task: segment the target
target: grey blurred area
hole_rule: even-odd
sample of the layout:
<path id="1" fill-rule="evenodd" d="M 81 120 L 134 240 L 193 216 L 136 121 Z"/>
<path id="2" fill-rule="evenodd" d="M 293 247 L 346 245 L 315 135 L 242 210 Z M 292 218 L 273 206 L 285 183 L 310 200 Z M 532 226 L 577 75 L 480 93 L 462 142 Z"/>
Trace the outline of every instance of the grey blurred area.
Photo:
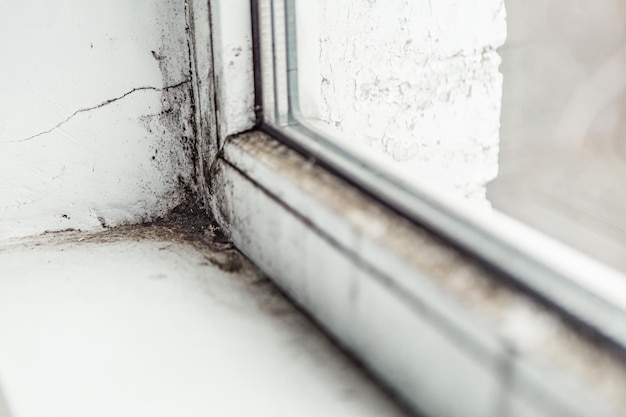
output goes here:
<path id="1" fill-rule="evenodd" d="M 11 417 L 11 415 L 7 401 L 1 386 L 0 387 L 0 417 Z"/>
<path id="2" fill-rule="evenodd" d="M 501 51 L 504 83 L 499 164 L 499 177 L 488 186 L 488 197 L 496 209 L 512 216 L 602 261 L 626 271 L 626 100 L 626 3 L 622 0 L 506 0 L 508 25 L 508 39 Z"/>

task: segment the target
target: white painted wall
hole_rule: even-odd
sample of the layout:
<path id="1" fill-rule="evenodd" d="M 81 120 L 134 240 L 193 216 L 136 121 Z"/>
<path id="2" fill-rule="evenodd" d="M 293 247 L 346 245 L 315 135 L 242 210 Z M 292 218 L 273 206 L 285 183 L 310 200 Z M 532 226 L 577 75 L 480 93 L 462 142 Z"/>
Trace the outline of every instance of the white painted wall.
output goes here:
<path id="1" fill-rule="evenodd" d="M 189 95 L 190 83 L 184 0 L 165 0 L 156 2 L 149 0 L 95 0 L 87 2 L 76 0 L 28 0 L 18 3 L 0 2 L 0 50 L 3 56 L 0 71 L 0 238 L 69 228 L 86 229 L 137 221 L 162 213 L 181 202 L 181 184 L 189 184 L 193 171 L 190 155 L 194 146 Z"/>
<path id="2" fill-rule="evenodd" d="M 495 49 L 504 43 L 506 36 L 506 15 L 503 0 L 388 0 L 320 0 L 320 118 L 328 125 L 337 129 L 355 151 L 373 155 L 377 162 L 412 183 L 423 179 L 479 205 L 486 205 L 485 184 L 497 176 L 497 165 L 502 85 L 502 77 L 499 71 L 500 58 Z"/>

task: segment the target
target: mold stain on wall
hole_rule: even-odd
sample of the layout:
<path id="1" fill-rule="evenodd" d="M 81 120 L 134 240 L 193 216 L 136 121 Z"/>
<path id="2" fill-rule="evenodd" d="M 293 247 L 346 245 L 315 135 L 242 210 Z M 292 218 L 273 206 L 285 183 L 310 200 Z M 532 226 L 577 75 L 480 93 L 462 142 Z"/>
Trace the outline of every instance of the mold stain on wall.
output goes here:
<path id="1" fill-rule="evenodd" d="M 197 154 L 186 4 L 185 0 L 168 0 L 156 3 L 146 0 L 129 3 L 119 0 L 85 4 L 72 0 L 60 8 L 41 0 L 31 0 L 28 9 L 7 4 L 0 6 L 1 49 L 5 52 L 6 64 L 0 70 L 0 190 L 0 238 L 40 233 L 47 230 L 81 229 L 86 230 L 144 221 L 159 217 L 188 199 L 187 194 L 195 191 Z"/>

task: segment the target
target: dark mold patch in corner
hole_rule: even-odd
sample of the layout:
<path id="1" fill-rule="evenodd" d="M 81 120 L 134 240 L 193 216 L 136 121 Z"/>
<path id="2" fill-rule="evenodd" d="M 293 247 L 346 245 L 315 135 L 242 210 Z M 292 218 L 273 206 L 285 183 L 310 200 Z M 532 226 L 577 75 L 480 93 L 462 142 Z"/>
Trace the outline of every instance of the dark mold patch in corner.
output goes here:
<path id="1" fill-rule="evenodd" d="M 205 259 L 225 272 L 239 272 L 243 266 L 244 262 L 242 254 L 235 248 L 229 237 L 217 223 L 213 217 L 203 209 L 195 205 L 184 204 L 177 207 L 165 216 L 145 226 L 160 228 L 164 231 L 171 233 L 170 239 L 174 237 L 176 241 L 188 243 L 199 249 L 204 248 L 208 249 L 205 253 Z"/>
<path id="2" fill-rule="evenodd" d="M 225 271 L 232 272 L 240 270 L 245 260 L 233 246 L 228 237 L 219 226 L 213 215 L 203 202 L 200 181 L 206 181 L 207 170 L 201 160 L 200 134 L 198 125 L 194 79 L 193 42 L 187 1 L 165 1 L 163 5 L 162 13 L 155 24 L 162 28 L 160 45 L 146 50 L 160 70 L 162 78 L 162 85 L 171 87 L 161 89 L 160 107 L 141 117 L 140 121 L 149 135 L 152 150 L 147 157 L 148 161 L 167 177 L 169 192 L 161 197 L 166 203 L 167 214 L 159 216 L 145 216 L 139 225 L 123 225 L 107 229 L 97 234 L 83 234 L 79 236 L 82 241 L 104 241 L 130 237 L 140 239 L 157 239 L 170 242 L 190 244 L 204 253 L 207 261 Z M 106 227 L 107 223 L 99 219 L 102 226 Z"/>
<path id="3" fill-rule="evenodd" d="M 42 243 L 48 245 L 74 243 L 79 244 L 104 244 L 126 240 L 140 241 L 149 240 L 171 244 L 177 244 L 188 245 L 202 254 L 207 263 L 213 265 L 226 272 L 239 272 L 244 268 L 253 268 L 248 260 L 235 248 L 227 234 L 219 226 L 212 216 L 199 206 L 195 204 L 195 196 L 190 193 L 187 200 L 163 216 L 141 224 L 125 225 L 106 228 L 96 232 L 83 232 L 79 230 L 67 229 L 60 231 L 49 231 L 35 238 Z"/>
<path id="4" fill-rule="evenodd" d="M 150 140 L 151 151 L 147 157 L 147 162 L 163 174 L 163 179 L 167 184 L 170 191 L 160 197 L 164 204 L 161 213 L 183 204 L 187 204 L 191 198 L 196 205 L 199 200 L 199 161 L 198 138 L 193 80 L 194 80 L 189 49 L 189 27 L 186 16 L 186 2 L 168 0 L 160 4 L 160 14 L 154 23 L 161 29 L 161 38 L 158 46 L 146 49 L 145 53 L 150 54 L 155 66 L 158 66 L 162 79 L 162 85 L 175 87 L 161 89 L 160 107 L 141 117 L 140 121 L 148 134 L 146 138 Z"/>
<path id="5" fill-rule="evenodd" d="M 191 80 L 180 84 L 177 88 L 165 89 L 161 92 L 161 110 L 157 113 L 142 116 L 140 120 L 147 132 L 152 136 L 153 142 L 148 162 L 155 165 L 164 173 L 178 173 L 166 179 L 170 184 L 171 194 L 165 197 L 171 200 L 174 206 L 188 199 L 189 192 L 197 194 L 198 174 L 197 176 L 198 154 Z"/>

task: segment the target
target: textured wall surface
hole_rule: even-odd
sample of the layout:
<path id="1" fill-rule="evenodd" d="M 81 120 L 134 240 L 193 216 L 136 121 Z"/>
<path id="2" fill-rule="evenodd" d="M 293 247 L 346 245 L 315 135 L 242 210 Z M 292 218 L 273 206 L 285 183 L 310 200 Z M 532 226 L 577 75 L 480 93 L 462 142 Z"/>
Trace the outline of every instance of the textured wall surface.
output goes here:
<path id="1" fill-rule="evenodd" d="M 502 77 L 498 69 L 501 60 L 495 49 L 504 43 L 506 36 L 506 14 L 503 0 L 395 0 L 387 1 L 365 0 L 321 0 L 321 55 L 321 119 L 351 139 L 353 148 L 375 154 L 378 162 L 409 180 L 427 179 L 480 205 L 485 203 L 485 184 L 497 176 L 497 164 L 502 86 Z"/>
<path id="2" fill-rule="evenodd" d="M 147 0 L 97 0 L 86 2 L 75 0 L 29 0 L 18 3 L 0 2 L 0 49 L 3 63 L 0 67 L 0 238 L 70 228 L 87 229 L 138 221 L 162 213 L 179 204 L 183 189 L 190 184 L 194 173 L 192 155 L 195 149 L 191 108 L 189 68 L 184 0 L 166 0 L 158 2 Z"/>

